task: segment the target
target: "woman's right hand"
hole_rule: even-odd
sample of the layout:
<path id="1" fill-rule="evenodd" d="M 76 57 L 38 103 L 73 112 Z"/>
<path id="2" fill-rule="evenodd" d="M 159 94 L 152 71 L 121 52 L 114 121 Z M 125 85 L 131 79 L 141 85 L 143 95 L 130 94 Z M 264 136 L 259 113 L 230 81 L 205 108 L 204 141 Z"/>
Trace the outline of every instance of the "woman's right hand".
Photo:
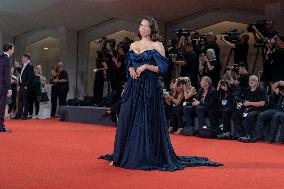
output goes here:
<path id="1" fill-rule="evenodd" d="M 133 79 L 137 79 L 137 77 L 138 77 L 136 72 L 134 68 L 130 67 L 129 69 L 130 75 Z"/>

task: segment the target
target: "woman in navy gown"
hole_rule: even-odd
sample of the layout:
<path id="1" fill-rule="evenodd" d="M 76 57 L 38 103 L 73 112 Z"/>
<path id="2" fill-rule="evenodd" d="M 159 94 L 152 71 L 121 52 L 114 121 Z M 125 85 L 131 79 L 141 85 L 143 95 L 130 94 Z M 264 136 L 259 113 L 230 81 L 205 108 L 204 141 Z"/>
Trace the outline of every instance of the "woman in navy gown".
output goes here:
<path id="1" fill-rule="evenodd" d="M 115 139 L 114 150 L 112 155 L 106 155 L 99 157 L 111 161 L 111 165 L 129 169 L 173 171 L 182 169 L 186 167 L 195 166 L 220 166 L 222 164 L 209 161 L 208 158 L 187 156 L 177 156 L 174 151 L 169 138 L 168 127 L 163 106 L 162 96 L 162 92 L 158 78 L 159 74 L 163 75 L 167 72 L 168 64 L 163 46 L 158 40 L 158 27 L 156 21 L 151 17 L 146 17 L 142 20 L 139 29 L 141 40 L 131 44 L 129 52 L 126 57 L 126 66 L 129 77 L 122 95 L 122 102 Z"/>

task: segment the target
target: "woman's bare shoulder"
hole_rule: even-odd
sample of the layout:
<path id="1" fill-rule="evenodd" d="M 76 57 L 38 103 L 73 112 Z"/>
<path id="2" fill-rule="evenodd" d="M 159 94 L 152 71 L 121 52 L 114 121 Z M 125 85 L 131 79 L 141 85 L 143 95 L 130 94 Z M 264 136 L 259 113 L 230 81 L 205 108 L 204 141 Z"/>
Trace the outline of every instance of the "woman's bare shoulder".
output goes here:
<path id="1" fill-rule="evenodd" d="M 156 50 L 163 56 L 165 56 L 165 50 L 163 44 L 161 42 L 157 41 L 158 42 L 153 42 L 153 46 L 155 50 Z"/>

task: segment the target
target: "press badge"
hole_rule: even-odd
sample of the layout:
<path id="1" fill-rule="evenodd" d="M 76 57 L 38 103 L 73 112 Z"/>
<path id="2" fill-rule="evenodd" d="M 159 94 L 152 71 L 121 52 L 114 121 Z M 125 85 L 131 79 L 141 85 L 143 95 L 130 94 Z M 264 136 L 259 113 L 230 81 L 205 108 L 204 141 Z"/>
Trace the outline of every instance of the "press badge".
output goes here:
<path id="1" fill-rule="evenodd" d="M 222 100 L 222 105 L 225 106 L 227 105 L 228 101 L 226 100 Z"/>

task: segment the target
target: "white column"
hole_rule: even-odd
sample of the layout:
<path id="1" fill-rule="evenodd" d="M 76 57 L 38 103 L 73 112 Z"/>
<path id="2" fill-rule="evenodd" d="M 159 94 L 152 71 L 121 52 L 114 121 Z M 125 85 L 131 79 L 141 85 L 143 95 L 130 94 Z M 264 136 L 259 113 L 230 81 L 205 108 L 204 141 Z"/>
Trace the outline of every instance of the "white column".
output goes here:
<path id="1" fill-rule="evenodd" d="M 69 30 L 64 27 L 60 27 L 57 29 L 58 33 L 60 49 L 60 61 L 64 63 L 65 70 L 67 71 L 69 78 L 69 88 L 68 98 L 73 98 L 77 95 L 78 96 L 84 91 L 78 90 L 78 84 L 76 89 L 76 85 L 77 73 L 76 75 L 77 69 L 77 32 Z"/>
<path id="2" fill-rule="evenodd" d="M 275 31 L 277 31 L 281 34 L 284 34 L 284 24 L 283 26 L 284 20 L 284 3 L 280 2 L 276 3 L 268 4 L 265 5 L 265 15 L 267 19 L 271 19 L 271 20 L 275 21 L 275 27 L 274 25 Z"/>

